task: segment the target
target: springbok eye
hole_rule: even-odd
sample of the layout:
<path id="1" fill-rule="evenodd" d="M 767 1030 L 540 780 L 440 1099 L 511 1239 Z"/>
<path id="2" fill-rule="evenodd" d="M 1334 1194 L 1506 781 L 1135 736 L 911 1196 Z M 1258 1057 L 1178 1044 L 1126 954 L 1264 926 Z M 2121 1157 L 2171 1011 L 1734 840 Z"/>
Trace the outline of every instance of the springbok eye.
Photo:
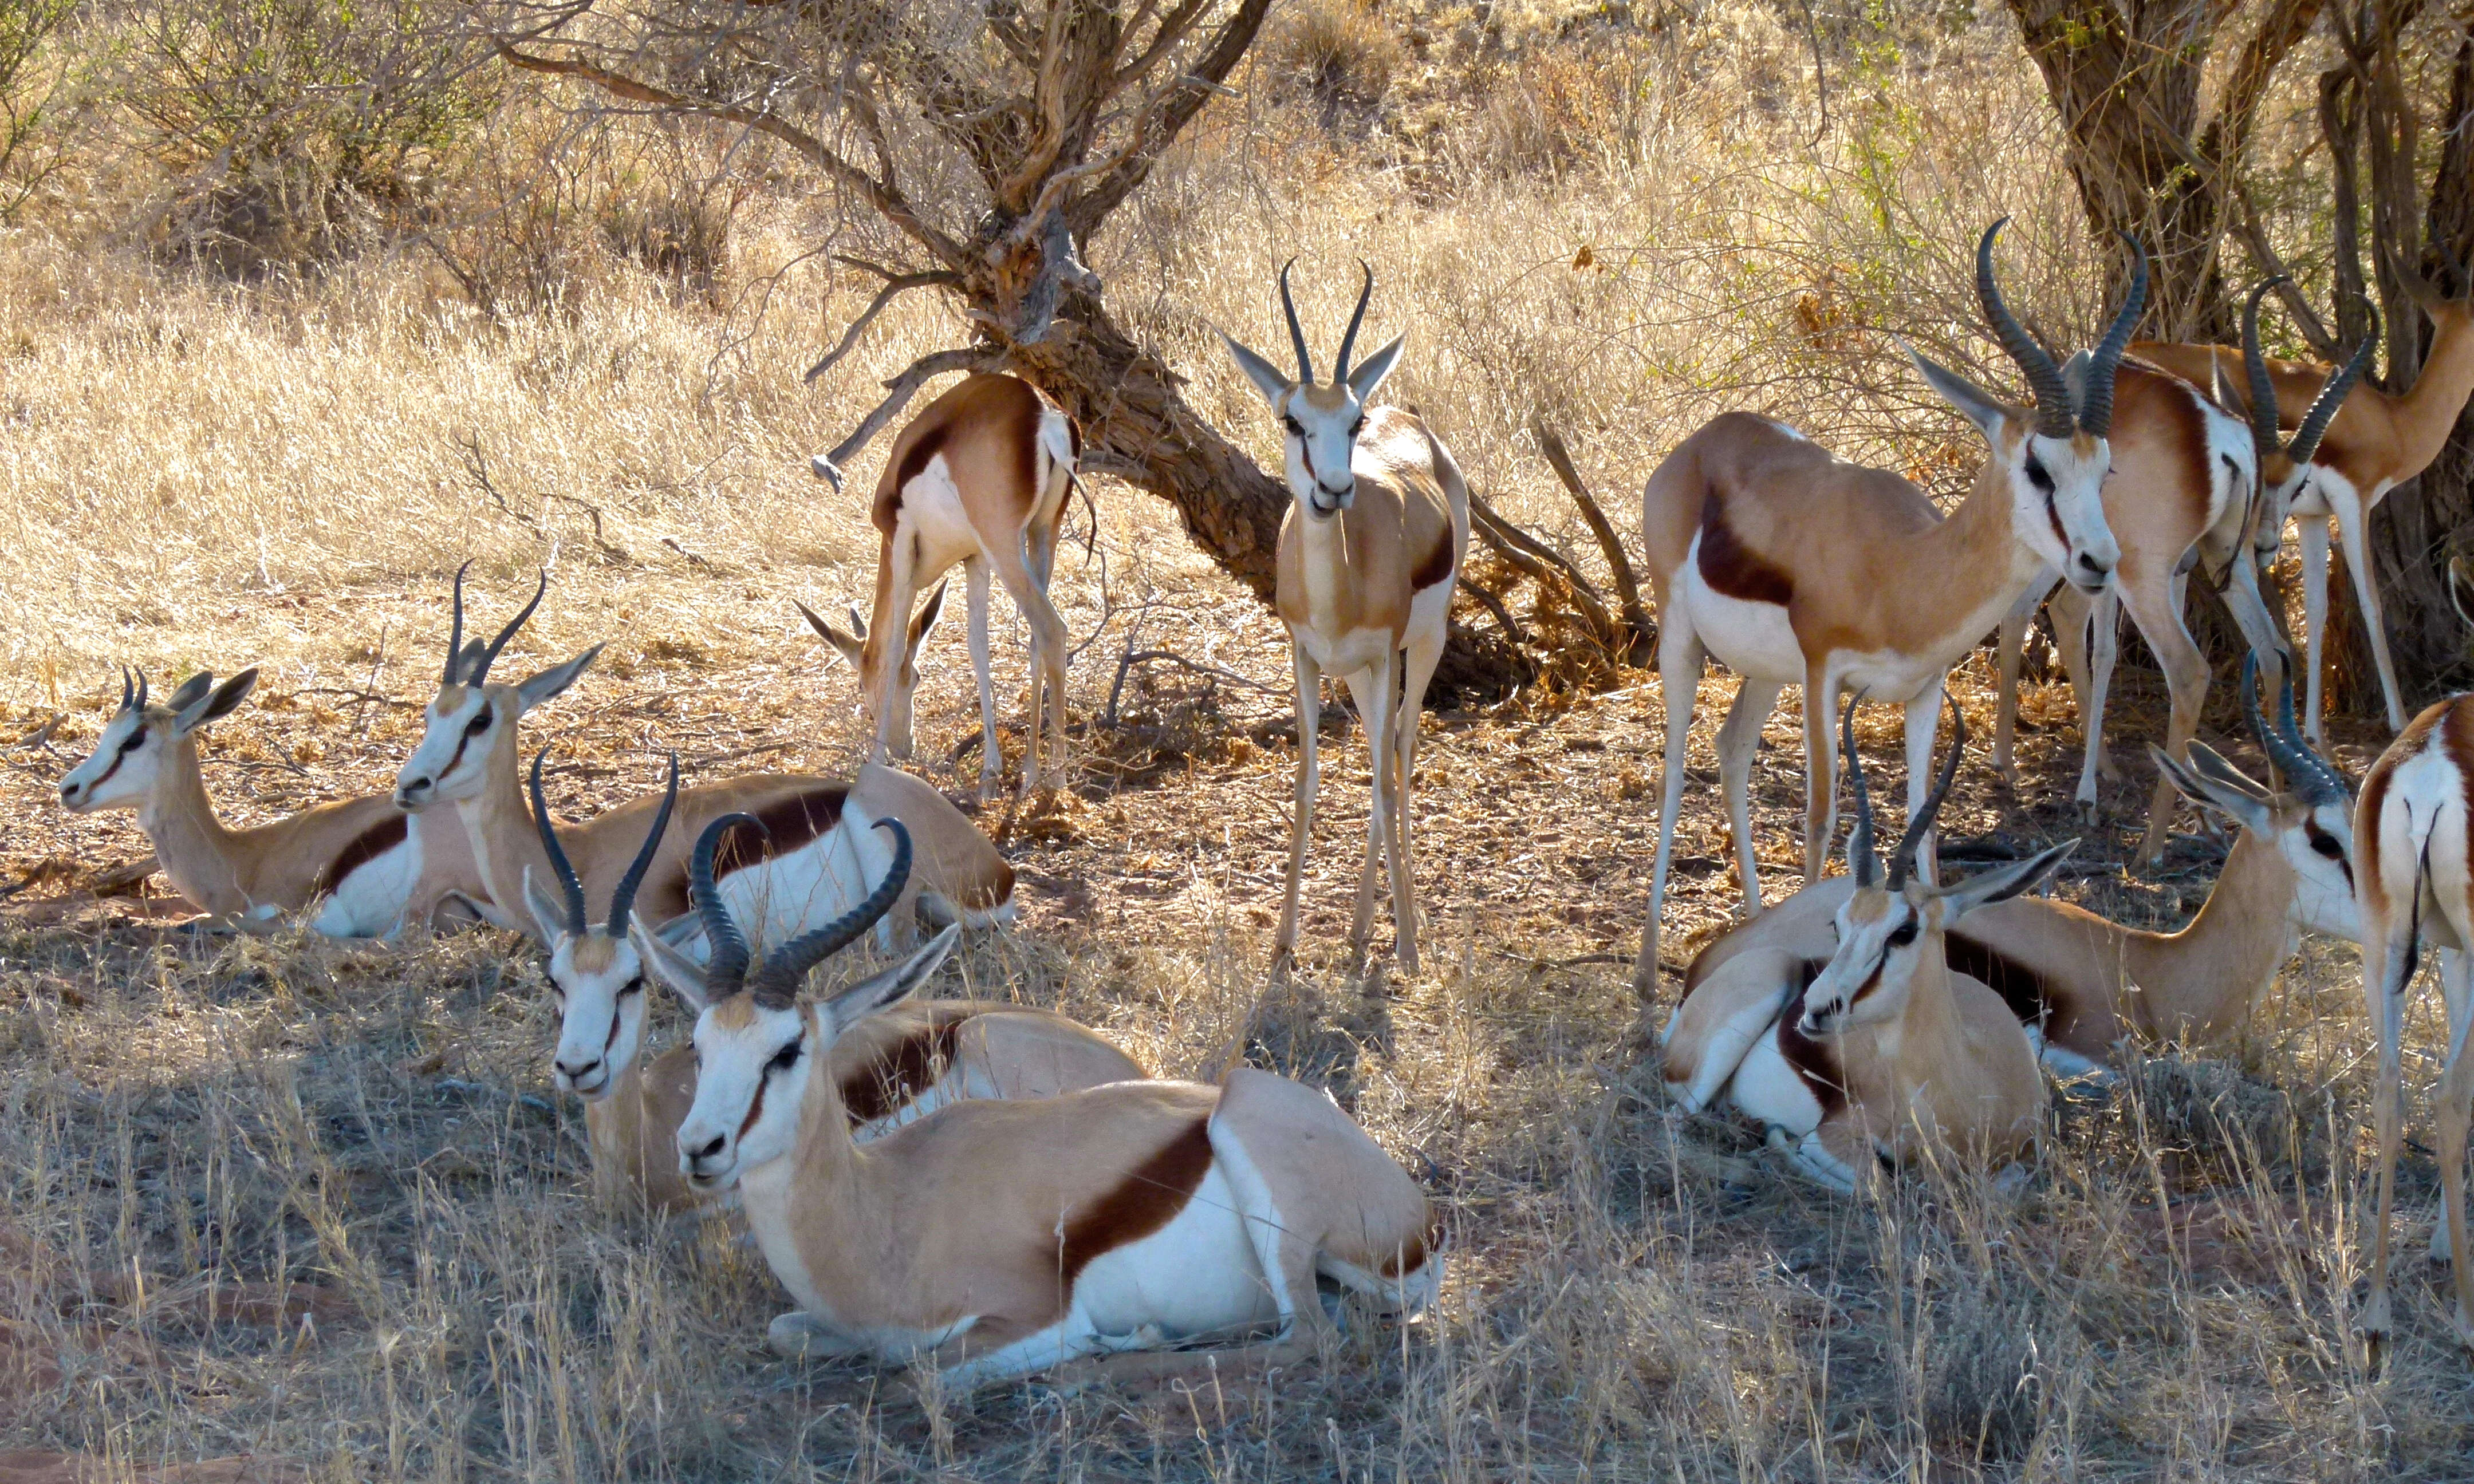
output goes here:
<path id="1" fill-rule="evenodd" d="M 1885 940 L 1890 947 L 1904 947 L 1913 943 L 1918 936 L 1919 926 L 1917 920 L 1911 917 L 1891 932 Z"/>
<path id="2" fill-rule="evenodd" d="M 148 733 L 144 729 L 139 729 L 132 733 L 118 748 L 116 755 L 125 757 L 138 749 L 146 740 Z"/>
<path id="3" fill-rule="evenodd" d="M 2309 843 L 2316 853 L 2332 860 L 2343 861 L 2344 851 L 2341 844 L 2331 835 L 2314 826 L 2308 832 Z"/>
<path id="4" fill-rule="evenodd" d="M 777 1071 L 786 1072 L 795 1065 L 801 1053 L 801 1042 L 795 1040 L 787 1043 L 768 1060 L 764 1069 L 767 1075 Z"/>
<path id="5" fill-rule="evenodd" d="M 1292 416 L 1284 415 L 1282 419 L 1286 432 L 1293 436 L 1302 437 L 1304 432 L 1300 423 Z"/>
<path id="6" fill-rule="evenodd" d="M 2031 453 L 2025 462 L 2025 471 L 2032 486 L 2040 492 L 2049 495 L 2055 491 L 2055 483 L 2041 459 Z"/>
<path id="7" fill-rule="evenodd" d="M 640 974 L 619 989 L 618 995 L 622 999 L 630 995 L 642 993 L 644 988 L 644 978 Z"/>
<path id="8" fill-rule="evenodd" d="M 492 714 L 491 710 L 485 706 L 465 729 L 465 736 L 470 737 L 477 737 L 489 729 Z"/>

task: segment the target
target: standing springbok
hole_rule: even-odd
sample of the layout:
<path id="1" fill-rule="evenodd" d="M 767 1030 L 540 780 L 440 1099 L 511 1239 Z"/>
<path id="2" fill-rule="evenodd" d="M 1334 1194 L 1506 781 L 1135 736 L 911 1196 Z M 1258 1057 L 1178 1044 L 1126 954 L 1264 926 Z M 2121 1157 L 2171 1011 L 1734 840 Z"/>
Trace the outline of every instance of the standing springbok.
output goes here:
<path id="1" fill-rule="evenodd" d="M 970 648 L 982 719 L 981 796 L 994 798 L 1002 770 L 989 635 L 989 575 L 1004 584 L 1031 631 L 1031 703 L 1021 794 L 1030 798 L 1040 778 L 1042 699 L 1045 694 L 1055 748 L 1063 751 L 1068 634 L 1049 596 L 1058 530 L 1079 455 L 1079 431 L 1073 419 L 1017 376 L 975 373 L 936 398 L 902 430 L 887 459 L 875 496 L 871 517 L 882 538 L 872 618 L 850 612 L 856 634 L 843 634 L 803 605 L 796 605 L 811 626 L 855 666 L 871 732 L 870 761 L 913 754 L 912 714 L 919 648 L 942 609 L 942 583 L 914 616 L 912 607 L 918 591 L 960 562 L 965 570 Z"/>
<path id="2" fill-rule="evenodd" d="M 524 897 L 548 946 L 546 972 L 560 1010 L 562 1027 L 551 1064 L 557 1087 L 584 1098 L 595 1196 L 606 1208 L 677 1211 L 702 1205 L 707 1193 L 691 1186 L 678 1171 L 675 1134 L 693 1097 L 694 1049 L 682 1044 L 642 1065 L 645 1012 L 643 961 L 628 935 L 636 896 L 654 861 L 679 795 L 676 757 L 671 757 L 666 793 L 636 856 L 611 891 L 603 922 L 590 924 L 584 886 L 550 823 L 537 758 L 531 780 L 535 822 L 560 895 L 552 899 L 526 869 Z M 864 1142 L 947 1103 L 970 1097 L 1033 1097 L 1149 1076 L 1138 1063 L 1080 1024 L 1050 1011 L 941 999 L 906 1003 L 872 1018 L 834 1046 L 833 1068 L 857 1138 Z M 714 877 L 727 828 L 707 830 L 703 852 L 690 861 L 691 895 L 709 945 L 741 965 L 710 964 L 707 972 L 733 977 L 751 953 Z"/>
<path id="3" fill-rule="evenodd" d="M 2255 665 L 2244 666 L 2244 704 L 2278 781 L 2263 787 L 2203 743 L 2192 743 L 2187 765 L 2152 749 L 2158 766 L 2194 803 L 2219 811 L 2235 822 L 2240 830 L 2206 901 L 2184 929 L 2169 933 L 2126 928 L 2070 903 L 2024 896 L 1978 910 L 1945 934 L 1946 963 L 1993 988 L 2026 1027 L 2050 1071 L 2074 1078 L 2112 1062 L 2122 1039 L 2206 1044 L 2242 1028 L 2306 930 L 2352 940 L 2360 937 L 2351 866 L 2352 793 L 2344 778 L 2295 735 L 2291 674 L 2282 691 L 2281 721 L 2273 730 L 2256 707 Z M 1832 918 L 1855 889 L 1848 877 L 1819 882 L 1705 948 L 1686 972 L 1686 997 L 1733 958 L 1760 947 L 1818 958 L 1832 947 Z"/>
<path id="4" fill-rule="evenodd" d="M 257 682 L 254 666 L 218 684 L 209 671 L 192 675 L 164 705 L 151 705 L 145 674 L 125 671 L 121 701 L 90 757 L 66 774 L 61 784 L 61 802 L 74 814 L 133 808 L 172 886 L 203 911 L 239 923 L 263 922 L 317 903 L 314 930 L 334 937 L 393 937 L 408 924 L 427 922 L 433 909 L 449 898 L 484 901 L 488 897 L 462 825 L 452 817 L 408 818 L 384 795 L 332 802 L 259 826 L 235 830 L 223 826 L 205 788 L 197 739 L 203 728 L 238 708 Z"/>
<path id="5" fill-rule="evenodd" d="M 1223 1364 L 1281 1362 L 1309 1352 L 1332 1328 L 1318 1299 L 1318 1276 L 1411 1311 L 1434 1298 L 1443 1275 L 1433 1216 L 1415 1181 L 1324 1095 L 1273 1074 L 1239 1068 L 1216 1088 L 1175 1082 L 1123 1082 L 1040 1100 L 956 1102 L 863 1146 L 856 1142 L 840 1079 L 813 1069 L 932 973 L 954 943 L 952 928 L 904 963 L 825 999 L 801 1002 L 797 990 L 811 968 L 858 936 L 895 900 L 910 857 L 907 830 L 886 820 L 897 844 L 886 879 L 846 920 L 777 948 L 752 972 L 734 955 L 701 970 L 636 922 L 630 934 L 659 975 L 697 1008 L 695 1099 L 676 1137 L 681 1169 L 695 1189 L 740 1188 L 747 1221 L 770 1266 L 799 1305 L 773 1322 L 768 1339 L 785 1355 L 858 1354 L 895 1364 L 927 1358 L 958 1387 L 1022 1376 L 1099 1355 L 1103 1375 L 1189 1370 L 1215 1357 L 1120 1355 L 1277 1326 L 1273 1342 L 1220 1355 Z"/>
<path id="6" fill-rule="evenodd" d="M 2067 844 L 1944 889 L 1915 871 L 1919 847 L 1951 786 L 1965 740 L 1965 722 L 1953 704 L 1953 740 L 1937 779 L 1892 853 L 1886 882 L 1875 852 L 1871 809 L 1851 723 L 1860 696 L 1849 699 L 1841 721 L 1856 816 L 1847 849 L 1854 885 L 1834 912 L 1835 945 L 1819 958 L 1767 945 L 1736 955 L 1703 980 L 1679 1007 L 1663 1037 L 1662 1077 L 1672 1097 L 1690 1112 L 1707 1108 L 1721 1096 L 1766 1129 L 1768 1143 L 1808 1178 L 1840 1193 L 1853 1193 L 1878 1159 L 1898 1165 L 1929 1145 L 1949 1149 L 1981 1168 L 2008 1160 L 2036 1139 L 2048 1106 L 2035 1053 L 2012 1012 L 1989 987 L 1949 967 L 1943 938 L 1972 913 L 2035 887 L 2070 853 Z"/>
<path id="7" fill-rule="evenodd" d="M 1712 655 L 1743 678 L 1716 744 L 1748 914 L 1762 910 L 1748 802 L 1750 766 L 1762 726 L 1785 685 L 1803 685 L 1807 778 L 1805 880 L 1817 879 L 1835 823 L 1836 760 L 1828 714 L 1844 688 L 1904 704 L 1910 818 L 1922 807 L 1945 673 L 2050 569 L 2091 594 L 2108 590 L 2120 554 L 2099 493 L 2108 469 L 2116 370 L 2145 299 L 2147 261 L 2136 243 L 2130 290 L 2074 395 L 2053 358 L 2011 316 L 1996 284 L 1992 248 L 2006 218 L 1987 228 L 1977 249 L 1977 293 L 1991 328 L 2036 393 L 2033 410 L 2006 402 L 1912 350 L 1907 352 L 1929 385 L 1978 427 L 1990 450 L 1966 497 L 1946 520 L 1923 491 L 1898 474 L 1841 462 L 1783 423 L 1744 413 L 1725 413 L 1688 437 L 1651 475 L 1643 494 L 1643 537 L 1660 614 L 1659 661 L 1667 726 L 1658 843 L 1635 990 L 1645 1001 L 1654 993 L 1660 928 L 1699 677 Z"/>
<path id="8" fill-rule="evenodd" d="M 921 903 L 931 917 L 979 925 L 1011 919 L 1013 874 L 992 845 L 934 789 L 895 770 L 868 765 L 852 783 L 790 775 L 743 775 L 682 791 L 677 806 L 680 830 L 669 833 L 648 871 L 646 908 L 662 922 L 688 912 L 686 850 L 677 840 L 717 815 L 744 812 L 759 823 L 740 827 L 724 849 L 724 882 L 741 911 L 754 913 L 760 942 L 779 942 L 839 913 L 866 894 L 865 881 L 884 868 L 884 848 L 870 829 L 876 819 L 897 814 L 919 834 L 934 899 Z M 598 654 L 601 645 L 513 685 L 487 680 L 497 655 L 537 608 L 546 585 L 489 644 L 464 651 L 462 584 L 459 571 L 449 658 L 441 687 L 427 708 L 424 737 L 398 776 L 397 804 L 416 812 L 450 802 L 471 838 L 495 923 L 546 941 L 534 914 L 523 907 L 525 873 L 546 883 L 554 877 L 523 797 L 516 735 L 523 712 L 565 691 Z M 582 824 L 559 826 L 559 835 L 584 885 L 596 894 L 607 892 L 631 861 L 657 801 L 648 797 L 629 802 Z M 908 927 L 915 888 L 885 928 L 887 947 Z"/>
<path id="9" fill-rule="evenodd" d="M 1468 492 L 1459 466 L 1419 415 L 1398 409 L 1366 407 L 1399 360 L 1405 333 L 1352 368 L 1349 358 L 1374 286 L 1370 266 L 1328 382 L 1318 381 L 1289 286 L 1291 261 L 1279 275 L 1281 301 L 1298 367 L 1295 381 L 1262 356 L 1223 333 L 1233 358 L 1283 424 L 1286 473 L 1295 502 L 1283 520 L 1277 548 L 1275 607 L 1292 638 L 1299 748 L 1291 854 L 1273 964 L 1285 966 L 1295 949 L 1303 871 L 1320 775 L 1318 754 L 1322 678 L 1327 670 L 1343 675 L 1365 726 L 1372 761 L 1369 840 L 1351 938 L 1351 975 L 1362 971 L 1373 911 L 1377 855 L 1384 857 L 1392 881 L 1397 962 L 1409 975 L 1419 972 L 1417 909 L 1409 815 L 1416 750 L 1426 688 L 1445 645 L 1450 602 L 1470 532 Z"/>
<path id="10" fill-rule="evenodd" d="M 2366 544 L 2368 516 L 2388 491 L 2425 469 L 2444 446 L 2474 386 L 2474 299 L 2448 296 L 2431 279 L 2392 263 L 2396 275 L 2432 322 L 2433 335 L 2420 373 L 2412 389 L 2396 395 L 2361 381 L 2347 389 L 2310 457 L 2288 454 L 2288 477 L 2269 501 L 2299 519 L 2305 594 L 2305 735 L 2323 746 L 2320 653 L 2325 625 L 2329 525 L 2333 518 L 2377 665 L 2390 729 L 2403 728 L 2406 717 Z M 2264 360 L 2281 426 L 2298 428 L 2333 377 L 2331 368 L 2317 363 Z M 2141 344 L 2132 348 L 2140 357 L 2205 386 L 2219 365 L 2232 365 L 2238 357 L 2233 347 L 2203 345 Z M 2474 283 L 2462 265 L 2451 264 L 2461 281 Z M 2252 400 L 2263 409 L 2271 398 L 2258 395 Z"/>

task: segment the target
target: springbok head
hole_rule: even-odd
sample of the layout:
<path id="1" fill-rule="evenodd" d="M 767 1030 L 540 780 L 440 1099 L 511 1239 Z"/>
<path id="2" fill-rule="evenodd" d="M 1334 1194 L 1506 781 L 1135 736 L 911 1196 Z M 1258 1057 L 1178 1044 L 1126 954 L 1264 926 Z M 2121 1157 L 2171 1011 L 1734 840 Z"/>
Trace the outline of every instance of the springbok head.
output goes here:
<path id="1" fill-rule="evenodd" d="M 1852 724 L 1861 695 L 1849 699 L 1842 717 L 1842 738 L 1856 812 L 1846 852 L 1856 889 L 1835 915 L 1836 948 L 1806 992 L 1799 1031 L 1808 1037 L 1842 1034 L 1860 1026 L 1893 1020 L 1904 1015 L 1919 974 L 1944 972 L 1944 931 L 1976 908 L 2019 895 L 2041 883 L 2077 845 L 2075 840 L 1945 887 L 1914 872 L 1918 850 L 1947 798 L 1967 738 L 1963 714 L 1951 701 L 1953 739 L 1925 803 L 1892 851 L 1886 877 L 1875 853 L 1873 817 Z"/>
<path id="2" fill-rule="evenodd" d="M 211 672 L 195 673 L 162 705 L 151 705 L 145 672 L 123 669 L 124 687 L 119 706 L 103 732 L 92 754 L 63 777 L 60 787 L 63 805 L 74 814 L 142 807 L 154 793 L 176 749 L 187 750 L 189 771 L 195 772 L 194 738 L 199 729 L 235 710 L 255 687 L 258 672 L 252 666 L 217 685 Z"/>
<path id="3" fill-rule="evenodd" d="M 2034 395 L 2033 407 L 2015 406 L 1902 344 L 1930 387 L 1977 426 L 1991 447 L 1988 470 L 2005 481 L 2012 503 L 2013 528 L 2045 563 L 2085 592 L 2102 592 L 2112 584 L 2121 550 L 2104 515 L 2100 491 L 2110 469 L 2109 434 L 2118 367 L 2146 302 L 2147 259 L 2140 243 L 2124 235 L 2133 255 L 2133 275 L 2125 299 L 2101 341 L 2079 369 L 2077 391 L 2050 354 L 2014 317 L 1999 290 L 1993 260 L 1994 243 L 2008 217 L 1988 227 L 1977 244 L 1976 283 L 1979 304 L 1996 338 L 2025 377 Z"/>
<path id="4" fill-rule="evenodd" d="M 438 803 L 472 800 L 482 793 L 493 756 L 504 750 L 512 772 L 517 720 L 526 711 L 566 690 L 604 648 L 598 643 L 573 658 L 511 685 L 488 681 L 490 671 L 507 643 L 538 608 L 546 586 L 545 571 L 530 601 L 490 642 L 464 645 L 464 582 L 469 561 L 456 573 L 452 622 L 441 686 L 425 712 L 424 735 L 399 774 L 394 799 L 400 808 L 416 811 Z"/>
<path id="5" fill-rule="evenodd" d="M 1318 381 L 1288 281 L 1294 259 L 1279 272 L 1281 299 L 1298 369 L 1294 381 L 1269 360 L 1225 334 L 1221 335 L 1245 374 L 1282 421 L 1288 481 L 1294 494 L 1311 518 L 1327 519 L 1349 508 L 1356 496 L 1352 456 L 1372 395 L 1397 364 L 1406 335 L 1398 336 L 1352 368 L 1351 351 L 1370 302 L 1374 281 L 1371 267 L 1361 262 L 1364 277 L 1362 292 L 1343 338 L 1329 381 Z"/>
<path id="6" fill-rule="evenodd" d="M 696 1013 L 697 1081 L 693 1102 L 676 1133 L 682 1171 L 698 1190 L 725 1189 L 744 1172 L 788 1154 L 796 1142 L 800 1111 L 814 1066 L 845 1031 L 878 1010 L 901 1000 L 934 973 L 959 937 L 952 925 L 902 963 L 812 1006 L 802 1006 L 798 993 L 809 970 L 861 937 L 897 901 L 910 872 L 912 846 L 908 829 L 896 819 L 876 822 L 894 835 L 894 853 L 886 874 L 871 894 L 836 922 L 783 943 L 757 962 L 714 882 L 715 857 L 726 830 L 754 817 L 738 813 L 714 820 L 700 836 L 690 862 L 690 892 L 711 948 L 702 967 L 635 922 L 629 930 L 640 954 Z"/>
<path id="7" fill-rule="evenodd" d="M 2229 408 L 2246 405 L 2259 471 L 2260 497 L 2253 524 L 2254 560 L 2264 566 L 2274 561 L 2292 503 L 2308 485 L 2316 468 L 2314 462 L 2325 433 L 2348 395 L 2365 372 L 2380 337 L 2377 312 L 2372 309 L 2370 328 L 2343 368 L 2325 383 L 2305 413 L 2291 441 L 2281 437 L 2281 411 L 2272 378 L 2262 349 L 2259 331 L 2259 307 L 2267 292 L 2289 279 L 2281 274 L 2255 286 L 2244 305 L 2242 328 L 2246 395 L 2238 398 L 2224 386 L 2214 388 L 2219 401 Z"/>
<path id="8" fill-rule="evenodd" d="M 561 893 L 554 899 L 526 866 L 522 885 L 525 903 L 549 951 L 546 970 L 561 1012 L 561 1031 L 552 1064 L 557 1087 L 591 1101 L 607 1096 L 641 1049 L 644 1018 L 644 960 L 629 937 L 636 896 L 662 842 L 678 796 L 679 775 L 676 754 L 669 755 L 667 787 L 639 852 L 612 891 L 604 922 L 592 925 L 583 885 L 553 827 L 543 786 L 543 768 L 548 750 L 546 746 L 531 765 L 530 789 L 536 826 Z"/>
<path id="9" fill-rule="evenodd" d="M 793 604 L 812 628 L 859 673 L 861 714 L 871 737 L 883 730 L 887 750 L 894 758 L 908 760 L 914 753 L 912 698 L 919 679 L 917 660 L 924 641 L 940 616 L 948 583 L 940 580 L 899 635 L 899 656 L 890 653 L 898 638 L 891 624 L 873 631 L 855 606 L 848 610 L 852 631 L 846 634 L 794 598 Z M 879 708 L 890 704 L 889 724 L 880 729 Z M 889 664 L 898 666 L 888 697 L 885 671 Z"/>

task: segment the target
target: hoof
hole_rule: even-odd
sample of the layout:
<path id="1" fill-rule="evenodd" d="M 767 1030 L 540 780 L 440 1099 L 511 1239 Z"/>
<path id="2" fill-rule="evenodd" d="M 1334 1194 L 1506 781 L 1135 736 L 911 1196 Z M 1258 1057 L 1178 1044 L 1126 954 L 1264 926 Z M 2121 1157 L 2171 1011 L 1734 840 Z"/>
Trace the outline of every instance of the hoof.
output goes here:
<path id="1" fill-rule="evenodd" d="M 804 1311 L 789 1311 L 777 1316 L 767 1328 L 767 1346 L 775 1354 L 785 1359 L 801 1360 L 829 1357 L 848 1353 L 848 1347 L 838 1342 L 821 1323 Z"/>
<path id="2" fill-rule="evenodd" d="M 2098 802 L 2095 798 L 2082 796 L 2074 800 L 2074 811 L 2080 824 L 2084 826 L 2094 826 L 2099 822 L 2101 810 Z"/>

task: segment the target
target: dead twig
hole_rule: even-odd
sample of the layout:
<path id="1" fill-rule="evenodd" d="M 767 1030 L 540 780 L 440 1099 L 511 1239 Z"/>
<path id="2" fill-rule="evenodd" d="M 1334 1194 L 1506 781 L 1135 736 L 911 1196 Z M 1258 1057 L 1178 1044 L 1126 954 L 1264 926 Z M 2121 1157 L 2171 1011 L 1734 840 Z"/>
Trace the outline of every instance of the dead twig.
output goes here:
<path id="1" fill-rule="evenodd" d="M 1654 627 L 1642 605 L 1637 579 L 1622 542 L 1608 517 L 1582 479 L 1562 438 L 1544 422 L 1542 414 L 1532 420 L 1542 453 L 1574 502 L 1598 543 L 1610 568 L 1624 626 L 1629 630 L 1630 642 L 1623 658 L 1636 663 L 1645 659 L 1654 642 Z"/>
<path id="2" fill-rule="evenodd" d="M 1283 694 L 1277 688 L 1219 667 L 1192 660 L 1172 651 L 1155 649 L 1129 653 L 1123 657 L 1116 672 L 1103 718 L 1103 725 L 1112 728 L 1118 727 L 1118 707 L 1123 686 L 1134 664 L 1152 661 L 1171 662 L 1200 675 L 1228 681 L 1260 692 L 1274 695 Z"/>

